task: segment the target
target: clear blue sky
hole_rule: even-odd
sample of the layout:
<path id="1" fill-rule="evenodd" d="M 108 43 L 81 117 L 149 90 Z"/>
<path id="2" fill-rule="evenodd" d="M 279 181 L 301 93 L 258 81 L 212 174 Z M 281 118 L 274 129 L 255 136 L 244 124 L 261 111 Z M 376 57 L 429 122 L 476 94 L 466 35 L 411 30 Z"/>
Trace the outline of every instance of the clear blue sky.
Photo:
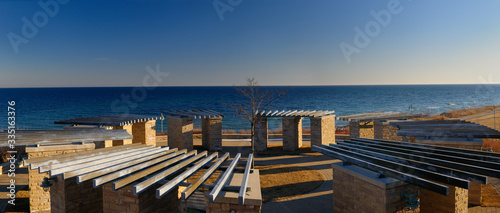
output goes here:
<path id="1" fill-rule="evenodd" d="M 344 42 L 355 47 L 355 26 L 364 31 L 366 26 L 376 20 L 370 12 L 388 11 L 390 0 L 370 1 L 346 0 L 243 0 L 240 4 L 232 6 L 227 0 L 217 0 L 220 8 L 233 9 L 224 13 L 222 22 L 211 0 L 125 0 L 121 1 L 73 0 L 66 4 L 58 4 L 59 10 L 51 16 L 34 0 L 0 0 L 0 87 L 121 86 L 139 86 L 148 73 L 144 67 L 160 65 L 161 72 L 168 72 L 169 76 L 159 84 L 165 86 L 203 86 L 240 84 L 247 76 L 254 76 L 262 85 L 324 85 L 381 84 L 443 84 L 500 83 L 500 1 L 491 0 L 479 1 L 417 1 L 401 0 L 395 9 L 400 12 L 391 15 L 391 20 L 383 26 L 378 22 L 379 32 L 373 31 L 369 42 L 350 55 L 348 62 L 339 45 Z M 25 29 L 29 38 L 23 36 L 24 16 L 33 24 L 33 17 L 38 17 L 37 34 Z M 16 53 L 11 42 L 13 34 L 17 35 L 17 49 Z M 28 43 L 20 43 L 19 38 L 27 39 Z M 49 17 L 44 25 L 43 14 Z"/>

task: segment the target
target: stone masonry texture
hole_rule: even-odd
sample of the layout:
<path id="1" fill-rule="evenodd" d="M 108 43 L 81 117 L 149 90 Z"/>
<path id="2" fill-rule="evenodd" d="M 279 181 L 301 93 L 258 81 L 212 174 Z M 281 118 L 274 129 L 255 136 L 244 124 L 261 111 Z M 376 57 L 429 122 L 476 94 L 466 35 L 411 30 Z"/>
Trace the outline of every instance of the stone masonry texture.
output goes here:
<path id="1" fill-rule="evenodd" d="M 255 124 L 255 136 L 254 147 L 256 152 L 260 152 L 265 151 L 267 150 L 268 142 L 268 122 L 266 117 L 263 117 L 259 119 L 258 118 Z"/>
<path id="2" fill-rule="evenodd" d="M 405 206 L 405 200 L 401 198 L 401 192 L 408 190 L 415 192 L 419 189 L 411 184 L 402 183 L 390 185 L 385 185 L 385 188 L 366 181 L 366 179 L 362 178 L 362 174 L 358 174 L 354 175 L 346 173 L 340 170 L 336 170 L 334 166 L 333 173 L 333 200 L 334 212 L 351 213 L 394 213 L 392 212 L 402 213 Z"/>
<path id="3" fill-rule="evenodd" d="M 365 122 L 349 121 L 349 125 L 350 137 L 353 138 L 374 138 L 374 135 L 373 122 Z"/>
<path id="4" fill-rule="evenodd" d="M 401 136 L 397 136 L 398 128 L 388 124 L 381 121 L 377 121 L 375 122 L 374 123 L 374 138 L 377 139 L 389 140 L 396 141 L 403 141 L 403 137 Z"/>
<path id="5" fill-rule="evenodd" d="M 222 119 L 220 118 L 203 118 L 202 121 L 202 146 L 208 150 L 213 152 L 220 148 L 222 148 Z"/>
<path id="6" fill-rule="evenodd" d="M 76 178 L 72 178 L 65 180 L 62 179 L 62 176 L 58 176 L 56 181 L 54 181 L 51 190 L 51 211 L 54 213 L 99 213 L 103 211 L 102 187 L 94 188 L 91 180 L 77 185 Z"/>
<path id="7" fill-rule="evenodd" d="M 322 144 L 327 145 L 331 143 L 335 143 L 335 115 L 330 115 L 332 116 L 316 117 L 312 117 L 310 118 L 311 128 L 311 145 L 321 146 Z"/>
<path id="8" fill-rule="evenodd" d="M 442 184 L 447 186 L 450 188 L 450 192 L 449 196 L 445 196 L 425 189 L 420 188 L 420 208 L 421 212 L 438 213 L 466 213 L 468 208 L 468 190 L 441 183 Z"/>
<path id="9" fill-rule="evenodd" d="M 159 199 L 156 198 L 156 189 L 162 185 L 160 183 L 152 186 L 137 195 L 134 196 L 132 184 L 113 192 L 112 183 L 103 185 L 103 204 L 104 202 L 103 211 L 105 213 L 116 213 L 120 212 L 133 213 L 182 213 L 187 212 L 187 205 L 185 202 L 181 202 L 178 198 L 178 188 L 176 188 Z"/>
<path id="10" fill-rule="evenodd" d="M 29 169 L 29 194 L 30 208 L 30 212 L 51 212 L 51 206 L 50 191 L 51 189 L 47 192 L 40 186 L 43 181 L 44 177 L 49 177 L 48 172 L 40 174 L 38 173 L 38 169 L 33 170 Z M 70 153 L 80 151 L 92 150 L 90 149 L 78 149 L 76 150 L 70 150 L 52 151 L 32 152 L 28 152 L 28 159 L 43 157 L 51 156 Z"/>
<path id="11" fill-rule="evenodd" d="M 284 117 L 282 118 L 283 140 L 283 150 L 286 151 L 294 151 L 299 149 L 302 145 L 302 118 L 300 117 Z"/>
<path id="12" fill-rule="evenodd" d="M 185 118 L 167 117 L 167 121 L 168 127 L 167 125 L 168 137 L 168 144 L 170 148 L 175 148 L 182 149 L 193 150 L 193 118 Z"/>
<path id="13" fill-rule="evenodd" d="M 156 146 L 156 121 L 154 120 L 150 120 L 152 121 L 134 123 L 132 126 L 133 141 L 131 142 L 135 143 L 139 143 Z"/>

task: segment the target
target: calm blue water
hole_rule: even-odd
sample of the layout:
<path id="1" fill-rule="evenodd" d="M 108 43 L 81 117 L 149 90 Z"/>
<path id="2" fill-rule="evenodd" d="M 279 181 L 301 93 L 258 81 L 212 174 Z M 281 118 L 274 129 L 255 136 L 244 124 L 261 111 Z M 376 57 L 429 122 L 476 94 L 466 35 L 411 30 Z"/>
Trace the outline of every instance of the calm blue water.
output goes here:
<path id="1" fill-rule="evenodd" d="M 166 87 L 150 88 L 141 92 L 128 86 L 118 88 L 30 88 L 0 89 L 1 108 L 5 111 L 0 113 L 0 129 L 7 129 L 7 101 L 16 100 L 16 122 L 18 127 L 22 129 L 47 129 L 62 128 L 62 125 L 54 125 L 53 121 L 80 117 L 124 113 L 151 115 L 160 115 L 160 110 L 199 109 L 212 109 L 223 113 L 227 116 L 223 121 L 223 129 L 246 129 L 250 126 L 244 119 L 236 118 L 231 110 L 222 103 L 243 100 L 234 91 L 234 87 Z M 271 109 L 335 110 L 337 116 L 378 111 L 392 111 L 409 112 L 409 105 L 414 106 L 416 112 L 440 113 L 447 110 L 495 104 L 500 104 L 500 85 L 397 85 L 385 86 L 291 86 L 287 95 L 275 102 Z M 270 121 L 270 129 L 276 129 L 280 127 L 280 119 Z M 195 128 L 201 126 L 201 121 L 195 121 Z M 272 89 L 278 89 L 286 87 L 265 87 Z M 308 126 L 308 121 L 304 120 L 304 126 Z M 160 131 L 160 121 L 156 127 Z"/>

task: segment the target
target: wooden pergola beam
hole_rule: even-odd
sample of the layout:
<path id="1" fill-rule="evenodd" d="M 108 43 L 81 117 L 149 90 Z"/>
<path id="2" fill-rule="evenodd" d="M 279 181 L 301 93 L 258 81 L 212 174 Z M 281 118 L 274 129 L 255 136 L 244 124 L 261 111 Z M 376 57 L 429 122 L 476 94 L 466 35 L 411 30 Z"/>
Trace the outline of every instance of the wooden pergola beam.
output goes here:
<path id="1" fill-rule="evenodd" d="M 63 162 L 42 166 L 38 168 L 40 173 L 46 172 L 50 170 L 56 170 L 62 168 L 68 169 L 73 168 L 81 168 L 90 163 L 93 164 L 97 164 L 107 162 L 109 161 L 123 158 L 123 156 L 129 155 L 137 153 L 138 154 L 150 151 L 158 150 L 160 148 L 146 147 L 140 147 L 142 148 L 122 150 L 99 155 L 87 156 L 77 159 L 71 160 L 67 160 Z"/>
<path id="2" fill-rule="evenodd" d="M 500 177 L 500 170 L 496 170 L 467 164 L 450 161 L 412 154 L 404 153 L 396 151 L 386 150 L 388 149 L 370 147 L 364 144 L 347 143 L 345 141 L 342 145 L 348 145 L 352 146 L 354 145 L 362 149 L 393 156 L 401 157 L 406 159 L 410 159 L 422 162 L 438 165 L 445 167 L 459 170 L 477 174 L 493 177 Z"/>
<path id="3" fill-rule="evenodd" d="M 191 176 L 199 170 L 204 166 L 211 162 L 214 158 L 217 158 L 218 154 L 219 153 L 215 152 L 204 159 L 203 160 L 187 170 L 157 189 L 156 192 L 156 197 L 159 198 L 163 197 L 166 194 L 176 187 L 182 182 Z"/>
<path id="4" fill-rule="evenodd" d="M 241 156 L 241 153 L 238 153 L 232 161 L 227 170 L 225 171 L 217 182 L 214 188 L 210 191 L 209 196 L 209 203 L 213 204 L 215 200 L 222 189 L 226 184 L 229 179 Z"/>
<path id="5" fill-rule="evenodd" d="M 429 152 L 433 153 L 453 156 L 472 159 L 477 160 L 493 162 L 500 163 L 500 157 L 496 157 L 474 154 L 468 153 L 464 153 L 454 150 L 446 150 L 436 149 L 432 147 L 427 147 L 423 146 L 417 147 L 418 146 L 413 146 L 401 143 L 392 143 L 384 141 L 374 140 L 367 140 L 356 138 L 358 139 L 352 139 L 355 141 L 359 141 L 376 144 L 383 145 L 391 146 L 395 147 L 408 149 L 425 152 Z"/>
<path id="6" fill-rule="evenodd" d="M 133 160 L 143 158 L 153 154 L 163 152 L 163 153 L 168 152 L 168 148 L 163 148 L 161 149 L 160 149 L 148 152 L 144 152 L 140 154 L 129 156 L 119 159 L 95 165 L 90 164 L 86 164 L 84 168 L 79 167 L 81 168 L 75 170 L 69 169 L 70 170 L 64 172 L 63 175 L 63 179 L 67 179 L 70 178 L 87 173 L 99 170 L 105 168 L 113 166 Z M 55 171 L 51 169 L 50 174 L 52 177 L 52 171 Z"/>
<path id="7" fill-rule="evenodd" d="M 94 156 L 107 153 L 128 149 L 143 147 L 148 146 L 145 144 L 131 144 L 125 145 L 115 146 L 103 149 L 97 149 L 85 151 L 70 153 L 62 155 L 59 155 L 44 157 L 28 159 L 24 159 L 24 165 L 30 165 L 30 169 L 35 169 L 41 166 L 46 165 L 52 164 L 60 162 L 71 161 L 71 160 L 84 158 L 88 156 Z"/>
<path id="8" fill-rule="evenodd" d="M 113 172 L 113 173 L 97 178 L 96 177 L 93 181 L 93 186 L 96 187 L 106 183 L 117 179 L 131 174 L 138 171 L 145 169 L 158 163 L 161 163 L 157 166 L 161 167 L 160 165 L 164 166 L 162 162 L 170 159 L 180 155 L 186 154 L 187 150 L 183 149 L 174 153 L 169 154 L 165 156 L 154 159 L 128 168 Z M 195 154 L 195 151 L 192 151 L 192 154 L 187 154 L 186 158 L 187 157 Z M 81 175 L 83 176 L 78 176 L 78 181 L 81 177 L 83 179 L 85 175 Z"/>
<path id="9" fill-rule="evenodd" d="M 444 160 L 476 166 L 493 169 L 500 169 L 500 163 L 485 161 L 478 160 L 450 155 L 440 154 L 429 152 L 418 151 L 413 149 L 410 147 L 396 147 L 389 145 L 384 145 L 376 144 L 368 142 L 360 141 L 346 141 L 344 142 L 365 145 L 371 147 L 383 149 L 410 154 L 434 158 Z"/>
<path id="10" fill-rule="evenodd" d="M 412 147 L 430 148 L 436 150 L 442 150 L 458 152 L 462 153 L 466 153 L 483 156 L 489 156 L 493 157 L 500 158 L 500 153 L 490 152 L 468 149 L 459 148 L 447 147 L 435 145 L 423 144 L 412 143 L 393 141 L 385 140 L 373 139 L 359 138 L 357 139 L 351 139 L 353 140 L 374 141 L 380 141 L 391 144 L 397 144 Z"/>
<path id="11" fill-rule="evenodd" d="M 172 153 L 177 152 L 178 148 L 174 148 L 174 149 L 163 152 L 158 153 L 148 156 L 134 160 L 109 167 L 96 171 L 77 176 L 77 183 L 81 183 L 88 180 L 114 172 L 115 172 L 124 168 L 130 167 L 135 165 L 141 163 L 158 158 L 162 156 L 167 156 Z"/>
<path id="12" fill-rule="evenodd" d="M 354 152 L 341 148 L 337 146 L 332 145 L 329 146 L 322 147 L 331 150 L 335 152 L 350 156 L 368 162 L 388 168 L 401 172 L 406 173 L 410 173 L 419 177 L 425 178 L 459 187 L 466 189 L 470 189 L 470 181 L 462 179 L 451 176 L 420 168 L 383 159 L 368 155 L 362 154 L 358 152 Z"/>
<path id="13" fill-rule="evenodd" d="M 457 169 L 449 168 L 442 166 L 428 163 L 406 158 L 390 155 L 373 151 L 368 150 L 361 146 L 358 146 L 354 144 L 340 142 L 337 144 L 330 144 L 331 147 L 338 147 L 350 151 L 367 155 L 399 163 L 407 165 L 416 167 L 422 169 L 429 170 L 429 168 L 433 168 L 431 171 L 439 173 L 445 175 L 447 175 L 466 180 L 472 181 L 483 184 L 487 184 L 487 177 L 483 175 L 479 175 L 474 173 L 462 171 Z"/>
<path id="14" fill-rule="evenodd" d="M 139 183 L 134 185 L 133 190 L 134 190 L 134 194 L 138 194 L 144 190 L 148 187 L 169 176 L 192 164 L 202 158 L 207 156 L 207 151 L 205 151 L 191 158 L 180 163 L 170 167 L 166 170 L 159 173 Z"/>
<path id="15" fill-rule="evenodd" d="M 172 159 L 141 171 L 121 179 L 114 182 L 113 183 L 113 190 L 117 190 L 127 185 L 148 175 L 158 171 L 176 163 L 187 158 L 191 156 L 195 157 L 196 153 L 196 149 L 192 151 L 187 153 L 188 154 L 181 155 Z"/>
<path id="16" fill-rule="evenodd" d="M 248 185 L 249 176 L 253 163 L 253 154 L 249 154 L 242 181 L 241 187 L 239 191 L 238 199 L 240 207 L 241 206 L 243 206 L 245 201 L 246 190 Z"/>
<path id="17" fill-rule="evenodd" d="M 449 187 L 424 179 L 414 175 L 405 173 L 372 163 L 365 161 L 346 155 L 321 147 L 314 145 L 312 147 L 312 151 L 316 151 L 334 158 L 349 162 L 356 165 L 373 171 L 377 171 L 385 176 L 394 178 L 420 187 L 443 195 L 448 196 L 449 194 Z"/>
<path id="18" fill-rule="evenodd" d="M 186 201 L 192 194 L 192 193 L 202 185 L 221 165 L 224 161 L 226 161 L 229 156 L 229 153 L 226 153 L 215 163 L 201 176 L 186 188 L 181 194 L 181 199 L 182 201 Z"/>

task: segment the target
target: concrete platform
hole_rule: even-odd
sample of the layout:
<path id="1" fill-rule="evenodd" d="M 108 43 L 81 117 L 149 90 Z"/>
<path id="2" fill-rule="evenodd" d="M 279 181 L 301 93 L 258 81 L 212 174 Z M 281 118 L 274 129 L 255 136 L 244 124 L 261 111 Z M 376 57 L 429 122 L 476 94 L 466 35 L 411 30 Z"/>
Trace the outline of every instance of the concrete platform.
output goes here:
<path id="1" fill-rule="evenodd" d="M 252 191 L 248 191 L 245 197 L 245 205 L 249 205 L 262 206 L 262 200 L 259 174 L 260 176 L 259 170 L 255 169 L 253 173 L 250 174 L 248 182 L 248 187 L 252 187 Z M 233 192 L 221 191 L 215 202 L 216 203 L 234 204 L 238 205 L 239 201 L 238 200 L 238 192 Z M 241 185 L 243 177 L 243 173 L 234 173 L 231 177 L 230 186 L 237 186 Z M 208 192 L 204 195 L 208 196 Z"/>

